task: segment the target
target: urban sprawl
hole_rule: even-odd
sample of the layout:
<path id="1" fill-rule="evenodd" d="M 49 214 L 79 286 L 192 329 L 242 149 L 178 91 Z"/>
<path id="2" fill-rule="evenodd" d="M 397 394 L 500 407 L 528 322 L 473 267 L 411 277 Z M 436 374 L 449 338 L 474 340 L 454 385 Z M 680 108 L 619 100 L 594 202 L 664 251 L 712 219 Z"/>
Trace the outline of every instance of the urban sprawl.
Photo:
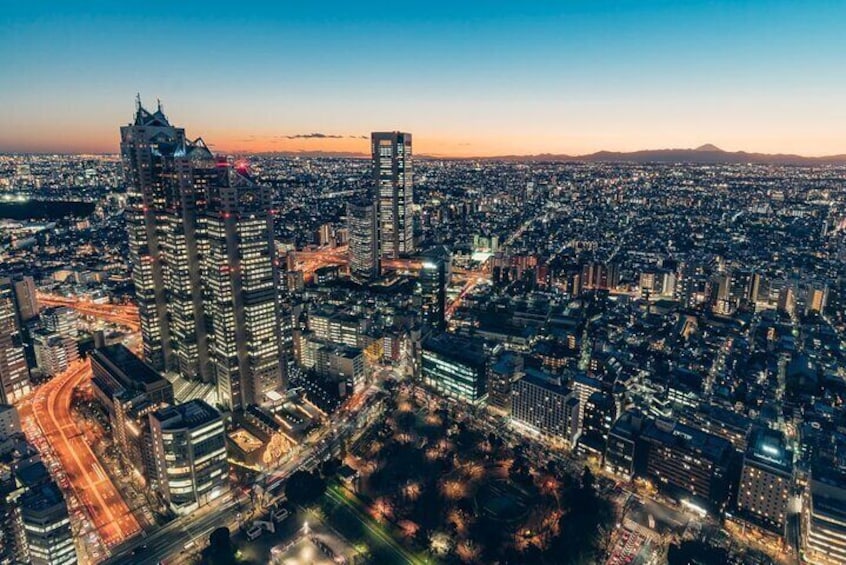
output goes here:
<path id="1" fill-rule="evenodd" d="M 115 124 L 117 155 L 0 155 L 0 501 L 0 564 L 141 563 L 799 563 L 846 564 L 846 166 L 813 166 L 414 158 L 410 132 L 374 132 L 369 159 L 281 155 L 218 156 L 204 141 L 138 102 L 128 125 Z"/>

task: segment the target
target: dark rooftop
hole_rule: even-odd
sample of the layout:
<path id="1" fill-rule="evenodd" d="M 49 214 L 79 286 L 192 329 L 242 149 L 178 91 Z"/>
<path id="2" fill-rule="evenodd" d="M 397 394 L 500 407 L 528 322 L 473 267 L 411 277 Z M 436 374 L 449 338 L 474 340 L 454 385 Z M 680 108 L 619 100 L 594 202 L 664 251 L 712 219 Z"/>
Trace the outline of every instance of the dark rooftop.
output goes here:
<path id="1" fill-rule="evenodd" d="M 166 407 L 157 411 L 152 415 L 162 423 L 162 429 L 195 428 L 214 421 L 220 418 L 220 413 L 214 408 L 203 400 L 195 399 L 179 405 Z"/>
<path id="2" fill-rule="evenodd" d="M 473 365 L 483 365 L 487 359 L 481 342 L 468 338 L 458 336 L 454 334 L 440 334 L 440 335 L 426 339 L 423 344 L 423 349 L 466 363 Z"/>
<path id="3" fill-rule="evenodd" d="M 668 446 L 677 445 L 700 453 L 713 462 L 723 461 L 732 450 L 732 446 L 729 441 L 701 430 L 672 421 L 654 420 L 646 425 L 643 431 L 643 437 Z"/>
<path id="4" fill-rule="evenodd" d="M 41 512 L 53 509 L 61 504 L 63 514 L 66 513 L 65 501 L 63 496 L 57 485 L 51 481 L 39 485 L 22 497 L 21 504 L 25 511 L 36 512 Z"/>
<path id="5" fill-rule="evenodd" d="M 25 486 L 30 487 L 48 480 L 50 479 L 49 473 L 46 467 L 41 461 L 39 461 L 19 467 L 16 471 L 16 475 L 19 481 Z"/>
<path id="6" fill-rule="evenodd" d="M 164 379 L 154 369 L 135 355 L 127 348 L 122 344 L 113 344 L 95 350 L 92 354 L 95 358 L 99 357 L 116 368 L 127 376 L 130 380 L 146 384 L 153 384 Z"/>
<path id="7" fill-rule="evenodd" d="M 532 368 L 525 368 L 525 374 L 522 380 L 526 382 L 558 394 L 565 395 L 569 394 L 571 391 L 563 385 L 560 377 Z"/>
<path id="8" fill-rule="evenodd" d="M 747 459 L 766 465 L 784 473 L 788 473 L 792 472 L 793 454 L 787 447 L 785 437 L 781 432 L 775 430 L 762 428 L 754 431 L 750 439 L 746 455 Z"/>

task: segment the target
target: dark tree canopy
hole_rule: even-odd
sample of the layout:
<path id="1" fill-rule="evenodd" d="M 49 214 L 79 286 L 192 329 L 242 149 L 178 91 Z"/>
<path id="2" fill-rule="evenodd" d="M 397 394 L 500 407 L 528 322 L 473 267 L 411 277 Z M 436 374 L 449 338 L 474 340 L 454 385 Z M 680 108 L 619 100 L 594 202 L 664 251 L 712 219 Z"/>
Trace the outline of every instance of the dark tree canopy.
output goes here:
<path id="1" fill-rule="evenodd" d="M 595 561 L 604 532 L 609 528 L 613 519 L 613 509 L 607 500 L 599 496 L 594 487 L 595 479 L 589 469 L 585 468 L 581 480 L 566 488 L 563 494 L 568 510 L 559 520 L 559 536 L 553 540 L 547 556 L 552 557 L 560 563 L 591 563 Z"/>
<path id="2" fill-rule="evenodd" d="M 322 476 L 327 479 L 335 475 L 343 464 L 339 459 L 333 458 L 322 463 L 319 468 Z"/>
<path id="3" fill-rule="evenodd" d="M 211 532 L 209 539 L 209 545 L 203 552 L 201 559 L 202 565 L 233 565 L 236 563 L 235 548 L 232 543 L 229 530 L 225 527 L 220 527 Z"/>
<path id="4" fill-rule="evenodd" d="M 720 548 L 716 548 L 698 540 L 687 540 L 678 545 L 674 545 L 670 546 L 668 554 L 668 563 L 671 565 L 721 565 L 728 561 L 728 556 L 726 551 Z"/>
<path id="5" fill-rule="evenodd" d="M 297 471 L 291 475 L 286 484 L 285 489 L 285 493 L 287 498 L 291 503 L 302 506 L 307 506 L 314 503 L 324 494 L 326 487 L 326 481 L 320 476 L 319 472 L 315 472 Z"/>

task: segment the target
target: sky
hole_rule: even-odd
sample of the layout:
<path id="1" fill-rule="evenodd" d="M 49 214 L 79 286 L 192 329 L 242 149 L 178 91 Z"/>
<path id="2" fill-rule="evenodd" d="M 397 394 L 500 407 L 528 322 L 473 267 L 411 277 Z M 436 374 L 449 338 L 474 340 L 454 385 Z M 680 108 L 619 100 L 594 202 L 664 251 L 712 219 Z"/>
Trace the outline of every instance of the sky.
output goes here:
<path id="1" fill-rule="evenodd" d="M 604 149 L 622 151 L 715 144 L 724 149 L 821 155 L 846 153 L 846 32 L 846 1 L 577 0 L 344 2 L 279 1 L 275 2 L 69 2 L 0 0 L 0 152 L 116 152 L 120 127 L 132 119 L 136 92 L 150 108 L 160 99 L 169 119 L 221 152 L 296 151 L 368 152 L 370 131 L 401 130 L 413 133 L 415 154 L 470 156 L 552 153 L 576 155 Z"/>

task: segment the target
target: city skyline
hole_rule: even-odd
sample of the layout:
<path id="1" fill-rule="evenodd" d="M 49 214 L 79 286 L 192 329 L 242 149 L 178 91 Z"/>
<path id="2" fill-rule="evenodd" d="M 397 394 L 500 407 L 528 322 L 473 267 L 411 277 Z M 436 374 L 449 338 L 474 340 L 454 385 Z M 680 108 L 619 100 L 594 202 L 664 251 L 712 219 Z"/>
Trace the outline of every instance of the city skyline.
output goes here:
<path id="1" fill-rule="evenodd" d="M 0 18 L 0 241 L 0 565 L 144 565 L 487 564 L 846 565 L 846 229 L 846 79 L 838 72 L 846 45 L 846 3 L 745 0 L 577 0 L 276 4 L 64 2 L 5 5 Z"/>
<path id="2" fill-rule="evenodd" d="M 85 11 L 61 4 L 17 5 L 6 10 L 0 22 L 0 71 L 15 80 L 0 95 L 0 152 L 116 153 L 118 142 L 110 124 L 122 121 L 131 96 L 160 97 L 168 109 L 180 114 L 188 132 L 202 132 L 214 151 L 232 153 L 319 151 L 369 154 L 368 131 L 414 131 L 417 155 L 470 156 L 549 154 L 581 155 L 601 150 L 627 151 L 713 144 L 728 150 L 827 156 L 846 152 L 837 134 L 846 126 L 846 115 L 835 102 L 846 93 L 846 81 L 833 72 L 845 44 L 836 24 L 846 15 L 835 3 L 820 3 L 812 10 L 784 2 L 764 3 L 562 2 L 528 6 L 414 5 L 384 12 L 335 4 L 320 10 L 306 7 L 247 7 L 234 13 L 213 5 L 139 8 L 102 4 Z M 386 70 L 400 96 L 380 96 Z"/>
<path id="3" fill-rule="evenodd" d="M 417 160 L 410 166 L 412 132 L 373 134 L 376 159 L 305 159 L 268 155 L 251 156 L 249 170 L 209 152 L 155 107 L 137 107 L 135 120 L 121 127 L 125 161 L 95 156 L 0 156 L 0 210 L 22 207 L 29 215 L 0 223 L 2 250 L 0 341 L 13 355 L 0 356 L 0 384 L 19 398 L 0 406 L 0 470 L 0 533 L 0 560 L 48 564 L 153 563 L 179 555 L 215 553 L 220 535 L 257 565 L 290 548 L 292 556 L 322 548 L 307 537 L 313 526 L 349 561 L 366 550 L 365 563 L 449 562 L 470 557 L 484 563 L 620 563 L 642 556 L 673 565 L 706 554 L 709 563 L 760 562 L 761 551 L 786 564 L 834 565 L 846 560 L 846 543 L 835 534 L 846 498 L 846 403 L 846 233 L 844 164 L 796 167 L 753 163 L 568 162 L 547 160 Z M 397 234 L 401 182 L 413 170 L 413 253 L 377 259 L 380 225 Z M 214 367 L 210 381 L 194 368 L 194 343 L 204 328 Z M 153 336 L 158 329 L 171 345 L 172 370 L 159 372 Z M 252 369 L 265 355 L 285 368 L 283 382 Z M 449 531 L 471 505 L 482 505 L 479 525 Z M 375 177 L 382 185 L 389 207 L 375 205 Z M 150 316 L 158 295 L 163 298 L 165 317 Z M 193 307 L 194 286 L 202 298 L 200 316 Z M 382 532 L 380 544 L 370 545 L 369 530 Z M 298 507 L 326 509 L 320 517 Z M 504 491 L 513 503 L 499 506 Z"/>

